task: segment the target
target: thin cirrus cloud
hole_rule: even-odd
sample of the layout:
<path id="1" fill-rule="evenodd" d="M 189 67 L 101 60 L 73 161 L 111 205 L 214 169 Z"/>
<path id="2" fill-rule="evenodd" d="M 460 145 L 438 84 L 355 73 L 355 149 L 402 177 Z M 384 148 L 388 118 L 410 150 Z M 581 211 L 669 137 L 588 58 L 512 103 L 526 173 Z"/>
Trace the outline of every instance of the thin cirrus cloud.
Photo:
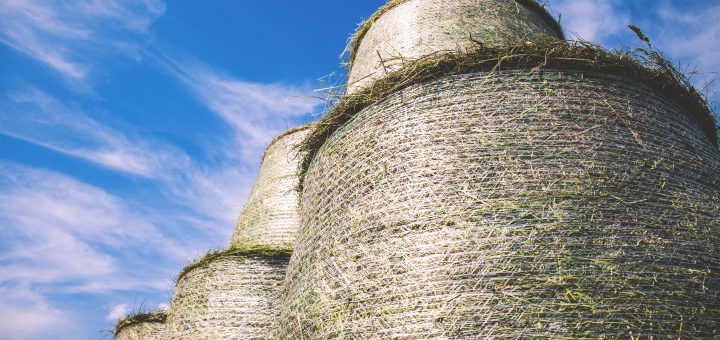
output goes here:
<path id="1" fill-rule="evenodd" d="M 176 263 L 190 256 L 189 251 L 160 231 L 157 224 L 128 203 L 104 190 L 50 170 L 40 169 L 1 160 L 0 167 L 0 236 L 0 314 L 5 315 L 0 320 L 1 337 L 16 339 L 30 339 L 43 338 L 70 339 L 77 338 L 77 309 L 55 303 L 49 296 L 83 293 L 104 294 L 121 291 L 141 291 L 154 292 L 170 290 L 173 267 L 157 267 L 159 263 Z"/>
<path id="2" fill-rule="evenodd" d="M 44 92 L 32 87 L 25 87 L 21 90 L 9 94 L 0 106 L 4 113 L 0 118 L 0 133 L 44 147 L 64 154 L 83 159 L 110 169 L 151 178 L 165 176 L 171 169 L 185 167 L 189 158 L 180 150 L 162 142 L 152 142 L 130 137 L 94 119 L 80 107 L 66 104 Z"/>
<path id="3" fill-rule="evenodd" d="M 242 156 L 248 161 L 255 162 L 261 157 L 263 146 L 286 129 L 299 125 L 311 115 L 321 102 L 308 86 L 296 86 L 274 83 L 269 84 L 248 82 L 234 78 L 200 63 L 183 61 L 163 56 L 155 56 L 158 63 L 166 72 L 180 81 L 194 98 L 219 117 L 232 128 L 235 134 L 235 144 L 239 145 Z"/>
<path id="4" fill-rule="evenodd" d="M 158 230 L 157 226 L 146 218 L 135 213 L 125 202 L 101 189 L 78 181 L 70 177 L 54 172 L 2 161 L 0 165 L 0 201 L 5 202 L 0 208 L 0 226 L 3 236 L 0 246 L 0 276 L 3 282 L 20 282 L 34 284 L 54 284 L 56 288 L 64 288 L 77 291 L 101 291 L 105 289 L 116 289 L 110 283 L 116 281 L 118 275 L 125 275 L 127 279 L 142 276 L 142 272 L 116 260 L 121 257 L 125 260 L 142 263 L 143 259 L 133 254 L 146 254 L 150 252 L 159 257 L 177 260 L 187 255 L 184 250 Z M 130 280 L 121 280 L 128 290 L 151 286 L 157 290 L 157 283 L 149 280 L 145 283 Z M 106 283 L 106 288 L 95 283 Z"/>
<path id="5" fill-rule="evenodd" d="M 720 67 L 720 26 L 717 22 L 717 18 L 720 17 L 720 3 L 701 11 L 685 12 L 681 11 L 667 3 L 658 9 L 659 17 L 663 24 L 654 26 L 652 35 L 658 37 L 663 47 L 676 58 L 680 58 L 687 61 L 693 61 L 688 65 L 690 69 L 699 71 L 695 84 L 702 89 L 708 84 L 711 98 L 717 100 L 720 89 L 720 84 L 711 82 L 719 77 Z"/>
<path id="6" fill-rule="evenodd" d="M 18 51 L 34 59 L 53 70 L 75 85 L 82 84 L 100 61 L 118 53 L 137 58 L 142 39 L 153 21 L 165 13 L 165 2 L 158 0 L 130 0 L 126 1 L 104 0 L 56 1 L 26 0 L 5 0 L 0 3 L 0 41 Z"/>
<path id="7" fill-rule="evenodd" d="M 717 78 L 720 67 L 720 25 L 717 25 L 717 18 L 720 14 L 720 4 L 697 3 L 680 6 L 676 3 L 668 1 L 659 1 L 648 7 L 638 3 L 633 6 L 618 0 L 599 1 L 587 0 L 558 0 L 552 2 L 552 9 L 562 17 L 562 24 L 571 36 L 616 48 L 626 48 L 643 44 L 626 28 L 630 24 L 638 25 L 651 40 L 654 45 L 664 52 L 676 63 L 681 65 L 683 70 L 692 74 L 694 85 L 701 89 L 706 90 L 711 100 L 717 98 L 720 84 L 711 82 Z M 639 14 L 638 10 L 646 11 Z"/>
<path id="8" fill-rule="evenodd" d="M 562 22 L 565 28 L 573 37 L 595 42 L 602 42 L 609 37 L 621 31 L 627 24 L 629 16 L 621 11 L 616 0 L 599 1 L 595 0 L 562 0 L 552 2 L 552 8 L 561 14 Z"/>
<path id="9" fill-rule="evenodd" d="M 38 339 L 53 333 L 53 339 L 72 339 L 73 327 L 73 320 L 67 313 L 50 304 L 43 295 L 35 291 L 27 283 L 17 285 L 0 285 L 0 315 L 4 315 L 0 320 L 0 326 L 2 338 L 19 340 L 26 339 Z"/>

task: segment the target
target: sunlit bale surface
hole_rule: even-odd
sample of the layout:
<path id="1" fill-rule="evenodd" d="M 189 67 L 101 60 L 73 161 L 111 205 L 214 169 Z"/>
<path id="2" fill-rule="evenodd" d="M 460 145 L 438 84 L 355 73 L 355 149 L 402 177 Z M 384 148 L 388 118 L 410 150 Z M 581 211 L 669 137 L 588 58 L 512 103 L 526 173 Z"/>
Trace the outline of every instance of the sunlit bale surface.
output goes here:
<path id="1" fill-rule="evenodd" d="M 490 45 L 504 44 L 532 36 L 540 35 L 561 38 L 562 32 L 557 23 L 535 0 L 392 0 L 362 25 L 351 43 L 350 68 L 348 84 L 348 92 L 352 93 L 400 67 L 405 59 L 413 59 L 439 52 L 452 51 L 463 51 L 479 42 Z"/>
<path id="2" fill-rule="evenodd" d="M 168 312 L 167 327 L 164 339 L 266 339 L 271 332 L 278 313 L 277 298 L 281 282 L 284 278 L 290 254 L 286 251 L 279 251 L 263 248 L 253 248 L 249 250 L 234 249 L 213 253 L 197 261 L 184 270 L 178 280 L 172 305 Z"/>
<path id="3" fill-rule="evenodd" d="M 281 337 L 290 338 L 563 337 L 717 338 L 720 315 L 720 157 L 715 141 L 681 104 L 631 77 L 600 72 L 547 69 L 481 72 L 448 76 L 404 88 L 361 110 L 322 141 L 307 168 L 301 196 L 301 228 L 290 265 L 281 318 Z"/>
<path id="4" fill-rule="evenodd" d="M 297 190 L 298 182 L 297 171 L 299 161 L 303 158 L 298 155 L 296 146 L 312 128 L 309 124 L 289 131 L 275 139 L 268 147 L 264 155 L 261 167 L 252 191 L 242 213 L 237 222 L 232 241 L 233 246 L 239 247 L 248 246 L 272 246 L 278 248 L 291 249 L 294 241 L 294 235 L 298 226 L 298 215 L 297 211 L 298 197 Z"/>

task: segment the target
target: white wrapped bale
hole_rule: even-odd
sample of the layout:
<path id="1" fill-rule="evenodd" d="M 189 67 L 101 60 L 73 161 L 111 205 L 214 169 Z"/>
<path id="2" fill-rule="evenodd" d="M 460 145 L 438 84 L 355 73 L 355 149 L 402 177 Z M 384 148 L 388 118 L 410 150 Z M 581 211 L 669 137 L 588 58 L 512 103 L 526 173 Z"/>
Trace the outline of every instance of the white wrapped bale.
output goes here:
<path id="1" fill-rule="evenodd" d="M 290 253 L 286 251 L 255 247 L 246 249 L 232 249 L 212 253 L 188 266 L 179 276 L 173 301 L 168 313 L 165 339 L 265 339 L 272 331 L 278 312 L 277 301 L 280 285 L 284 278 Z"/>
<path id="2" fill-rule="evenodd" d="M 307 140 L 308 158 L 301 196 L 301 227 L 289 269 L 280 321 L 280 336 L 289 338 L 717 338 L 720 317 L 720 163 L 714 121 L 703 99 L 671 72 L 644 68 L 628 57 L 615 55 L 596 48 L 558 42 L 483 49 L 468 55 L 449 55 L 423 61 L 359 94 L 345 99 L 317 127 L 324 127 Z"/>
<path id="3" fill-rule="evenodd" d="M 290 130 L 278 137 L 268 146 L 264 155 L 259 173 L 248 200 L 237 222 L 232 241 L 233 247 L 256 246 L 267 246 L 285 249 L 291 249 L 294 241 L 294 235 L 298 226 L 298 216 L 297 211 L 298 199 L 297 188 L 299 181 L 297 176 L 298 164 L 302 157 L 298 155 L 296 147 L 303 139 L 311 129 L 311 125 L 305 125 Z"/>
<path id="4" fill-rule="evenodd" d="M 363 24 L 351 43 L 350 68 L 348 83 L 348 92 L 352 93 L 402 66 L 404 60 L 415 59 L 435 53 L 453 51 L 463 51 L 479 42 L 488 45 L 493 45 L 513 43 L 519 39 L 540 35 L 558 38 L 564 37 L 556 21 L 534 0 L 393 0 L 383 7 L 370 19 Z"/>

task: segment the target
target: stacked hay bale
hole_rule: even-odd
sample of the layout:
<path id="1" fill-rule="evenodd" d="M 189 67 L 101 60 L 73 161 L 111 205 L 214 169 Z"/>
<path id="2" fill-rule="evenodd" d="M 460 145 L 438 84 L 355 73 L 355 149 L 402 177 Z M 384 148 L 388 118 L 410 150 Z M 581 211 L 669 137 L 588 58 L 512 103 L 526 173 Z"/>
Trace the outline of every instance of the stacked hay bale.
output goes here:
<path id="1" fill-rule="evenodd" d="M 308 125 L 300 128 L 291 130 L 276 139 L 266 150 L 257 181 L 238 223 L 232 246 L 226 250 L 213 252 L 187 266 L 178 276 L 175 295 L 168 316 L 165 339 L 252 339 L 267 338 L 271 332 L 278 312 L 277 299 L 290 257 L 293 240 L 292 236 L 297 227 L 297 191 L 298 179 L 295 175 L 300 158 L 294 146 L 309 130 Z"/>
<path id="2" fill-rule="evenodd" d="M 276 315 L 276 295 L 285 276 L 286 267 L 290 257 L 290 250 L 278 250 L 266 247 L 233 248 L 223 251 L 211 253 L 185 268 L 177 280 L 176 291 L 168 317 L 166 339 L 229 339 L 233 338 L 252 339 L 265 338 L 269 333 Z"/>
<path id="3" fill-rule="evenodd" d="M 299 224 L 297 212 L 298 199 L 297 188 L 298 184 L 297 169 L 300 158 L 297 154 L 296 147 L 306 136 L 310 129 L 311 125 L 304 125 L 288 131 L 270 143 L 263 157 L 261 168 L 244 209 L 237 222 L 235 231 L 232 240 L 232 246 L 239 247 L 257 245 L 270 246 L 281 249 L 291 249 L 294 241 L 294 236 Z"/>
<path id="4" fill-rule="evenodd" d="M 133 315 L 121 320 L 116 324 L 114 334 L 115 339 L 120 340 L 161 340 L 165 331 L 165 326 L 166 314 L 163 312 L 152 312 L 150 313 L 141 313 Z"/>
<path id="5" fill-rule="evenodd" d="M 352 93 L 393 71 L 399 69 L 405 61 L 444 51 L 463 51 L 473 47 L 478 42 L 489 45 L 501 44 L 532 36 L 543 35 L 559 38 L 563 38 L 562 30 L 555 20 L 534 0 L 392 0 L 364 23 L 351 40 L 349 61 L 352 65 L 349 73 L 348 92 Z"/>
<path id="6" fill-rule="evenodd" d="M 630 55 L 614 54 L 593 46 L 540 39 L 501 46 L 477 45 L 473 51 L 432 55 L 413 62 L 342 99 L 305 142 L 306 157 L 301 195 L 301 226 L 289 268 L 280 320 L 282 338 L 570 337 L 712 338 L 720 335 L 720 165 L 714 121 L 703 98 L 662 62 L 653 69 L 640 66 Z M 417 33 L 425 30 L 399 23 L 405 30 Z M 358 55 L 351 67 L 365 64 Z M 469 18 L 455 17 L 458 23 Z"/>

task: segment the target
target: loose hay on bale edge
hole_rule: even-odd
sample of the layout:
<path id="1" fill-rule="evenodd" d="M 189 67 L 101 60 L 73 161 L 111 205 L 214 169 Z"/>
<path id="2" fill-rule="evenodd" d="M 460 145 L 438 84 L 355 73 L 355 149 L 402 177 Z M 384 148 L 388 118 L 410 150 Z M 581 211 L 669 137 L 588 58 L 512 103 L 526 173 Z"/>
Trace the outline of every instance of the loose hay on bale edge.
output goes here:
<path id="1" fill-rule="evenodd" d="M 670 69 L 667 61 L 644 60 L 654 65 L 644 66 L 638 54 L 631 51 L 609 51 L 597 45 L 582 41 L 570 42 L 562 40 L 539 39 L 525 41 L 509 46 L 488 46 L 478 45 L 475 51 L 468 53 L 446 53 L 428 56 L 408 63 L 402 69 L 374 82 L 372 86 L 342 98 L 324 117 L 315 123 L 315 128 L 301 144 L 300 151 L 305 153 L 299 171 L 300 189 L 302 189 L 305 173 L 317 151 L 329 136 L 361 110 L 378 101 L 396 92 L 413 85 L 447 76 L 478 72 L 492 72 L 506 70 L 532 70 L 551 69 L 600 72 L 605 74 L 622 76 L 642 83 L 652 88 L 681 105 L 692 120 L 696 122 L 713 143 L 718 144 L 716 120 L 711 111 L 707 101 L 689 82 L 684 76 L 674 69 Z"/>
<path id="2" fill-rule="evenodd" d="M 299 183 L 297 176 L 298 165 L 302 158 L 298 153 L 297 146 L 303 139 L 312 127 L 312 124 L 307 124 L 289 130 L 274 139 L 268 146 L 263 156 L 260 169 L 254 185 L 242 212 L 237 221 L 232 240 L 232 247 L 265 246 L 283 248 L 291 248 L 294 241 L 294 235 L 298 226 L 297 205 L 298 198 L 296 189 Z"/>
<path id="3" fill-rule="evenodd" d="M 522 39 L 535 36 L 563 39 L 563 34 L 556 21 L 552 19 L 546 11 L 533 0 L 524 1 L 506 0 L 407 0 L 403 1 L 392 1 L 381 9 L 362 25 L 350 43 L 351 52 L 346 90 L 348 94 L 356 92 L 388 74 L 401 68 L 406 61 L 416 59 L 433 53 L 464 52 L 476 42 L 489 46 L 510 44 Z"/>
<path id="4" fill-rule="evenodd" d="M 391 0 L 370 17 L 359 25 L 357 30 L 350 39 L 346 50 L 349 51 L 348 64 L 350 68 L 353 63 L 360 44 L 365 35 L 375 21 L 376 21 L 384 14 L 391 9 L 401 4 L 412 0 Z M 517 0 L 518 3 L 527 7 L 535 11 L 542 17 L 543 17 L 547 24 L 555 30 L 559 38 L 564 40 L 565 36 L 562 28 L 558 22 L 549 14 L 545 7 L 534 0 Z"/>
<path id="5" fill-rule="evenodd" d="M 165 323 L 167 316 L 165 312 L 151 312 L 147 313 L 140 313 L 132 315 L 120 320 L 116 323 L 113 335 L 117 340 L 131 340 L 135 339 L 152 340 L 161 340 L 164 333 L 165 327 Z"/>
<path id="6" fill-rule="evenodd" d="M 714 124 L 702 97 L 672 76 L 643 68 L 630 60 L 590 48 L 570 53 L 517 47 L 502 55 L 441 56 L 395 77 L 396 83 L 386 82 L 339 103 L 340 114 L 318 124 L 320 139 L 309 139 L 309 161 L 301 199 L 301 228 L 288 271 L 281 317 L 282 338 L 501 337 L 613 338 L 618 337 L 717 338 L 720 313 L 720 152 L 715 145 Z M 557 43 L 564 52 L 581 47 Z"/>
<path id="7" fill-rule="evenodd" d="M 212 252 L 184 268 L 178 276 L 176 290 L 166 324 L 166 338 L 174 339 L 185 338 L 223 339 L 232 338 L 262 339 L 271 332 L 277 311 L 276 300 L 283 277 L 292 251 L 267 247 L 245 247 Z"/>

